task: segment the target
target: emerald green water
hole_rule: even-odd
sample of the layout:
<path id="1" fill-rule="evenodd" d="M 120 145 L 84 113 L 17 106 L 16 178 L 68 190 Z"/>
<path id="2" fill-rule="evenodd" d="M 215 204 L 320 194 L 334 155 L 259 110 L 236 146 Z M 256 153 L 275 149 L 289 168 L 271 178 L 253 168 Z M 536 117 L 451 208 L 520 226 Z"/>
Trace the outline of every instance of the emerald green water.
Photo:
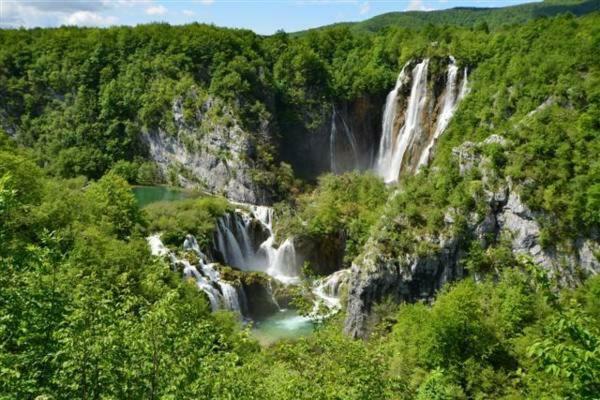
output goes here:
<path id="1" fill-rule="evenodd" d="M 282 339 L 292 339 L 308 335 L 313 332 L 314 324 L 310 318 L 300 315 L 294 310 L 283 310 L 263 320 L 255 322 L 252 332 L 259 342 L 264 345 L 268 345 Z"/>
<path id="2" fill-rule="evenodd" d="M 175 188 L 164 186 L 136 186 L 132 188 L 132 190 L 140 207 L 144 207 L 150 204 L 161 201 L 172 201 L 184 199 L 191 196 L 188 192 Z"/>

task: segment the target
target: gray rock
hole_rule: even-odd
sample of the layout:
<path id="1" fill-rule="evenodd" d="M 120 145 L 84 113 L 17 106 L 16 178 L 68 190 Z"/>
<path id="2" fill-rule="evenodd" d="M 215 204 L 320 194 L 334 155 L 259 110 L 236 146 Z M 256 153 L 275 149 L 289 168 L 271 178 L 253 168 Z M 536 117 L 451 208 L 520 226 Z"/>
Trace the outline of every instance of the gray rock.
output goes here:
<path id="1" fill-rule="evenodd" d="M 362 255 L 356 259 L 351 270 L 347 314 L 344 331 L 353 338 L 368 336 L 369 318 L 373 305 L 388 297 L 397 302 L 407 301 L 430 300 L 444 283 L 466 276 L 460 261 L 465 254 L 461 247 L 470 235 L 486 247 L 503 237 L 508 239 L 514 253 L 528 255 L 564 285 L 571 285 L 579 280 L 582 272 L 586 274 L 600 274 L 600 242 L 597 236 L 575 240 L 570 249 L 544 249 L 541 244 L 539 219 L 544 216 L 530 210 L 523 202 L 516 189 L 512 187 L 510 180 L 495 183 L 495 189 L 487 186 L 484 178 L 484 199 L 488 208 L 482 216 L 470 215 L 467 219 L 467 237 L 445 236 L 414 238 L 420 242 L 427 242 L 433 250 L 424 255 L 415 253 L 401 254 L 394 258 L 385 254 L 376 238 L 371 238 Z M 458 159 L 461 173 L 465 173 L 474 168 L 482 169 L 485 159 L 478 155 L 477 145 L 467 142 L 452 151 Z M 444 214 L 445 232 L 452 232 L 451 226 L 455 223 L 456 210 L 448 209 Z M 399 216 L 394 219 L 402 226 L 403 219 Z M 504 143 L 497 136 L 493 142 Z"/>
<path id="2" fill-rule="evenodd" d="M 151 157 L 166 175 L 171 167 L 178 171 L 180 184 L 187 186 L 198 186 L 211 193 L 220 193 L 235 201 L 256 204 L 270 204 L 271 198 L 269 190 L 260 186 L 254 182 L 252 175 L 256 162 L 256 149 L 254 143 L 258 135 L 266 136 L 267 132 L 251 133 L 243 130 L 233 115 L 226 107 L 221 106 L 229 123 L 209 121 L 206 116 L 212 107 L 216 107 L 214 99 L 209 98 L 195 114 L 194 121 L 185 122 L 181 98 L 173 102 L 173 117 L 177 130 L 173 135 L 161 129 L 157 129 L 145 132 L 143 138 L 147 145 Z"/>
<path id="3" fill-rule="evenodd" d="M 344 329 L 347 334 L 354 338 L 365 337 L 368 333 L 369 316 L 373 305 L 385 298 L 390 298 L 397 302 L 407 301 L 428 300 L 432 299 L 435 293 L 447 282 L 462 278 L 464 274 L 463 267 L 457 262 L 460 258 L 460 251 L 459 240 L 455 238 L 430 238 L 430 242 L 436 241 L 439 246 L 439 250 L 433 254 L 422 256 L 414 254 L 408 254 L 398 260 L 386 259 L 374 243 L 367 244 L 369 250 L 352 265 L 348 296 L 347 316 Z"/>

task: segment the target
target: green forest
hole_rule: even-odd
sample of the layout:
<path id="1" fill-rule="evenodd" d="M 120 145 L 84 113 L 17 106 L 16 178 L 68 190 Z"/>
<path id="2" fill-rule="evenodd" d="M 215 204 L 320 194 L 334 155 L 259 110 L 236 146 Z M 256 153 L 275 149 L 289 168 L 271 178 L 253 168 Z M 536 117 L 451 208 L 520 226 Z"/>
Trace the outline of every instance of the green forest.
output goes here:
<path id="1" fill-rule="evenodd" d="M 549 253 L 575 254 L 582 240 L 600 241 L 600 18 L 598 1 L 537 3 L 494 10 L 453 9 L 446 12 L 388 14 L 357 24 L 340 24 L 293 34 L 258 35 L 251 31 L 195 24 L 176 26 L 158 23 L 132 27 L 90 28 L 71 27 L 0 30 L 0 399 L 430 399 L 598 399 L 600 395 L 600 273 L 566 261 L 559 271 L 547 269 L 530 256 L 513 251 L 508 237 L 478 238 L 468 221 L 487 217 L 488 194 L 506 186 L 518 194 L 539 225 L 540 248 Z M 180 247 L 188 235 L 194 235 L 203 253 L 210 256 L 220 219 L 242 207 L 219 193 L 211 193 L 193 172 L 177 165 L 163 169 L 151 156 L 143 135 L 158 130 L 173 138 L 179 137 L 173 101 L 181 98 L 183 123 L 193 125 L 201 112 L 203 120 L 194 133 L 203 138 L 213 126 L 238 127 L 249 134 L 252 184 L 269 189 L 276 218 L 271 229 L 279 245 L 289 236 L 319 244 L 320 253 L 335 254 L 341 242 L 339 268 L 354 269 L 375 252 L 393 268 L 409 253 L 427 257 L 439 251 L 427 238 L 456 237 L 466 278 L 445 283 L 431 300 L 399 301 L 393 296 L 380 296 L 370 310 L 367 338 L 354 338 L 343 332 L 350 289 L 341 290 L 341 310 L 316 321 L 310 335 L 263 344 L 253 334 L 253 325 L 228 310 L 211 311 L 211 300 L 165 258 L 152 255 L 146 238 L 157 231 L 168 248 L 195 263 Z M 451 55 L 469 74 L 469 90 L 435 147 L 430 165 L 389 185 L 371 171 L 307 172 L 285 146 L 313 139 L 338 105 L 376 97 L 382 105 L 406 62 L 429 58 L 431 75 L 445 68 L 434 61 Z M 303 284 L 293 288 L 275 285 L 303 315 L 310 315 L 313 300 L 307 285 L 336 270 L 307 262 L 302 266 Z M 182 175 L 195 185 L 189 198 L 140 207 L 132 188 L 153 185 L 183 186 Z M 267 279 L 263 273 L 246 274 L 233 266 L 219 265 L 219 272 L 237 283 Z M 481 162 L 465 172 L 457 153 L 466 141 Z M 226 162 L 235 156 L 225 151 L 216 156 Z M 598 263 L 600 250 L 591 255 Z"/>

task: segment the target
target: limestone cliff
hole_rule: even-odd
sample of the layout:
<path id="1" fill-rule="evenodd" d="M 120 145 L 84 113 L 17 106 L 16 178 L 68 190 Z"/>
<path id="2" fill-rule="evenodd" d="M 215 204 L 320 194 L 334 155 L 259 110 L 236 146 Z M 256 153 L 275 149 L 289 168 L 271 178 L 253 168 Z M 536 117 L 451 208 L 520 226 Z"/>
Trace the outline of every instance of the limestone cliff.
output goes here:
<path id="1" fill-rule="evenodd" d="M 361 256 L 353 263 L 350 281 L 347 314 L 344 331 L 352 337 L 365 337 L 368 333 L 369 315 L 374 304 L 389 296 L 396 302 L 406 301 L 431 300 L 436 292 L 446 282 L 462 278 L 467 274 L 462 263 L 468 243 L 472 240 L 478 240 L 484 248 L 502 239 L 507 241 L 514 254 L 526 254 L 565 285 L 578 280 L 581 275 L 600 273 L 600 241 L 598 235 L 578 238 L 564 248 L 543 248 L 541 238 L 540 215 L 530 210 L 521 200 L 518 189 L 507 179 L 493 182 L 486 169 L 487 158 L 481 155 L 480 147 L 494 142 L 505 145 L 504 139 L 494 135 L 481 144 L 467 142 L 452 151 L 458 162 L 461 173 L 465 174 L 477 167 L 483 172 L 484 194 L 484 212 L 467 216 L 467 227 L 458 234 L 452 228 L 456 219 L 453 209 L 446 210 L 444 221 L 446 227 L 437 235 L 417 237 L 413 240 L 426 244 L 427 252 L 412 252 L 391 256 L 384 250 L 385 234 L 371 238 Z"/>
<path id="2" fill-rule="evenodd" d="M 184 106 L 185 98 L 178 98 L 172 103 L 173 127 L 171 132 L 161 128 L 152 129 L 145 132 L 143 138 L 147 145 L 150 157 L 159 165 L 166 178 L 184 186 L 197 186 L 209 192 L 223 194 L 232 200 L 256 204 L 269 204 L 273 198 L 272 188 L 259 184 L 255 176 L 259 168 L 262 147 L 268 146 L 270 139 L 268 120 L 263 121 L 258 132 L 250 132 L 242 127 L 241 123 L 231 108 L 218 99 L 208 97 L 198 106 L 188 110 Z"/>

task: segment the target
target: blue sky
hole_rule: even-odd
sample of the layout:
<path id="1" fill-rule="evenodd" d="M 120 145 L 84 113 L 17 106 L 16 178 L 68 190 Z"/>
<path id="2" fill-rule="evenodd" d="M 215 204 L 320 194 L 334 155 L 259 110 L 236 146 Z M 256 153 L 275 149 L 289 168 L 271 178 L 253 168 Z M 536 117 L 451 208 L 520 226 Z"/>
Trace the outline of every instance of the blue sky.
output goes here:
<path id="1" fill-rule="evenodd" d="M 329 0 L 135 0 L 0 0 L 0 27 L 23 27 L 73 25 L 90 26 L 131 25 L 160 21 L 172 24 L 183 24 L 193 22 L 212 23 L 221 26 L 251 29 L 260 34 L 270 34 L 281 28 L 288 32 L 344 21 L 359 21 L 388 11 L 429 10 L 450 8 L 458 6 L 495 7 L 524 3 L 528 0 Z"/>

